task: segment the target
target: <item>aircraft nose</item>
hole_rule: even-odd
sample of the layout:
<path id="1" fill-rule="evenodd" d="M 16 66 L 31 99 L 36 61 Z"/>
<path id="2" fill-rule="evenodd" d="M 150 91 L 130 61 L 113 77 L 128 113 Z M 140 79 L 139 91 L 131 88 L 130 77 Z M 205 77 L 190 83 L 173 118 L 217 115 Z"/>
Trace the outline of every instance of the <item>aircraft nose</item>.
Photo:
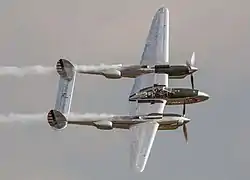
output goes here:
<path id="1" fill-rule="evenodd" d="M 198 96 L 202 96 L 208 98 L 211 97 L 206 93 L 199 91 L 198 94 Z"/>

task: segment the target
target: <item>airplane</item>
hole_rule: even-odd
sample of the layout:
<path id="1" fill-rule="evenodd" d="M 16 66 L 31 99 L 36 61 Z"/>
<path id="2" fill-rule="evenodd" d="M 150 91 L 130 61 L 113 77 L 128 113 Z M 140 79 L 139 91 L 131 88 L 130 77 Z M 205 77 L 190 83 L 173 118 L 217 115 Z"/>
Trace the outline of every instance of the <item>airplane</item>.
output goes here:
<path id="1" fill-rule="evenodd" d="M 167 98 L 149 98 L 150 101 L 146 98 L 139 97 L 139 100 L 129 101 L 132 107 L 128 115 L 120 116 L 121 115 L 116 115 L 108 117 L 98 117 L 94 119 L 80 117 L 76 118 L 70 117 L 70 112 L 75 80 L 77 72 L 75 66 L 68 61 L 64 61 L 62 65 L 56 67 L 59 75 L 59 81 L 55 107 L 48 112 L 47 117 L 48 124 L 55 130 L 60 130 L 64 129 L 69 125 L 79 125 L 92 126 L 102 130 L 111 130 L 115 128 L 120 129 L 127 129 L 132 136 L 131 139 L 131 148 L 130 157 L 131 165 L 137 172 L 143 172 L 147 163 L 155 137 L 158 130 L 173 130 L 182 127 L 186 142 L 188 142 L 188 133 L 186 124 L 190 122 L 191 120 L 185 116 L 186 110 L 184 105 L 182 115 L 174 113 L 163 113 L 168 100 Z M 169 12 L 167 8 L 161 7 L 156 13 L 154 17 L 146 46 L 140 64 L 155 64 L 155 60 L 161 64 L 169 63 L 169 40 L 168 36 L 169 32 Z M 149 87 L 155 86 L 155 84 L 168 87 L 168 83 L 169 75 L 165 73 L 148 73 L 135 77 L 133 86 L 130 93 L 130 97 L 143 91 Z M 158 36 L 155 37 L 156 33 Z"/>
<path id="2" fill-rule="evenodd" d="M 168 74 L 170 79 L 183 79 L 190 74 L 191 80 L 192 89 L 194 89 L 194 80 L 193 73 L 199 69 L 195 67 L 195 52 L 193 52 L 191 58 L 190 62 L 186 60 L 186 64 L 180 65 L 172 65 L 166 62 L 162 63 L 156 59 L 154 61 L 150 60 L 154 58 L 160 58 L 158 57 L 150 57 L 150 54 L 162 53 L 159 51 L 163 51 L 163 49 L 154 49 L 151 51 L 151 47 L 157 45 L 149 41 L 153 38 L 152 34 L 156 35 L 156 38 L 165 36 L 166 39 L 169 40 L 169 32 L 167 33 L 157 32 L 157 28 L 154 26 L 159 23 L 159 19 L 155 16 L 151 25 L 149 35 L 147 38 L 143 53 L 141 59 L 146 59 L 143 57 L 147 56 L 149 60 L 144 60 L 144 63 L 140 63 L 140 65 L 125 65 L 121 64 L 105 65 L 100 65 L 84 66 L 73 64 L 76 68 L 77 73 L 84 74 L 102 75 L 107 78 L 110 79 L 131 78 L 135 78 L 141 75 L 146 74 L 152 73 L 163 74 Z M 56 65 L 60 68 L 65 62 L 70 60 L 64 59 L 59 59 Z M 164 46 L 161 48 L 170 48 Z M 166 27 L 161 27 L 164 28 Z"/>

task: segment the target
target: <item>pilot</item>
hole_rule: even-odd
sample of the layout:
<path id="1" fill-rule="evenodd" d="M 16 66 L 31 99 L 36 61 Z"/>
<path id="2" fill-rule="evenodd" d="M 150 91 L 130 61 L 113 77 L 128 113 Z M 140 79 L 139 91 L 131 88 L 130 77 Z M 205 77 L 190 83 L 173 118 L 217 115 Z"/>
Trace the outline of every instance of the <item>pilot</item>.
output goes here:
<path id="1" fill-rule="evenodd" d="M 156 98 L 160 98 L 161 96 L 161 90 L 160 89 L 156 89 L 155 96 Z"/>
<path id="2" fill-rule="evenodd" d="M 152 94 L 154 94 L 150 91 L 148 91 L 147 94 L 147 98 L 152 98 Z"/>
<path id="3" fill-rule="evenodd" d="M 161 89 L 159 92 L 159 94 L 162 98 L 165 94 L 165 91 Z"/>
<path id="4" fill-rule="evenodd" d="M 151 99 L 152 98 L 154 98 L 157 92 L 157 89 L 155 88 L 153 88 L 152 91 L 150 91 L 152 95 Z"/>

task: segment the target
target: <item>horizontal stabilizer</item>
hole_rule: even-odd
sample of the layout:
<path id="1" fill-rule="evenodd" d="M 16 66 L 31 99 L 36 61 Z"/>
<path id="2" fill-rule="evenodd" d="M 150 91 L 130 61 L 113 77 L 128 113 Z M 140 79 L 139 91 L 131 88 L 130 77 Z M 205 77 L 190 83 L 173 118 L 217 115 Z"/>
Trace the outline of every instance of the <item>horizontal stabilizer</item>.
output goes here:
<path id="1" fill-rule="evenodd" d="M 50 126 L 56 130 L 61 130 L 67 127 L 67 123 L 68 125 L 66 117 L 60 112 L 55 110 L 50 110 L 48 114 L 47 115 L 47 119 Z"/>
<path id="2" fill-rule="evenodd" d="M 70 111 L 72 98 L 73 94 L 74 87 L 75 81 L 76 73 L 74 65 L 67 60 L 63 59 L 61 59 L 57 62 L 56 67 L 56 69 L 58 73 L 60 76 L 58 87 L 56 102 L 55 106 L 55 110 L 59 111 L 64 114 L 68 115 Z"/>

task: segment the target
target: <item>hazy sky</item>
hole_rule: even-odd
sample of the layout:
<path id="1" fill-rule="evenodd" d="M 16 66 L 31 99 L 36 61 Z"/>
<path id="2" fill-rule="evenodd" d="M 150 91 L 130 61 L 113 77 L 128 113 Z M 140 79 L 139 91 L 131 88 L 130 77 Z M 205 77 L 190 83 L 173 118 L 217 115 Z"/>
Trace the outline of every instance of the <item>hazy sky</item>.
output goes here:
<path id="1" fill-rule="evenodd" d="M 83 179 L 88 180 L 111 179 L 128 180 L 126 179 L 147 180 L 156 177 L 162 179 L 181 180 L 179 179 L 197 180 L 224 179 L 222 180 L 249 179 L 250 155 L 250 141 L 249 96 L 250 86 L 248 82 L 250 61 L 250 13 L 248 0 L 205 0 L 190 0 L 185 2 L 180 0 L 171 0 L 167 1 L 159 0 L 128 0 L 124 1 L 116 0 L 95 1 L 77 0 L 66 1 L 66 0 L 43 1 L 33 0 L 0 0 L 0 43 L 1 65 L 54 65 L 60 57 L 66 57 L 78 64 L 120 63 L 129 64 L 139 63 L 144 44 L 152 18 L 157 9 L 164 4 L 170 12 L 171 63 L 183 63 L 190 58 L 192 51 L 196 52 L 197 67 L 200 68 L 195 77 L 195 87 L 202 90 L 211 95 L 211 99 L 204 103 L 187 107 L 187 116 L 193 120 L 188 124 L 190 144 L 186 145 L 181 129 L 174 131 L 159 132 L 154 143 L 148 163 L 143 173 L 138 174 L 132 171 L 129 166 L 129 148 L 126 136 L 128 131 L 103 132 L 91 127 L 69 127 L 61 132 L 53 132 L 45 120 L 32 123 L 0 123 L 0 179 L 22 180 Z M 5 115 L 11 112 L 20 113 L 36 113 L 45 112 L 54 107 L 58 78 L 55 74 L 48 76 L 32 76 L 20 79 L 13 77 L 0 77 L 1 83 L 1 105 L 0 112 Z M 72 111 L 79 112 L 127 114 L 128 110 L 127 98 L 133 83 L 132 79 L 112 80 L 107 80 L 103 77 L 82 75 L 77 77 L 72 107 Z M 189 78 L 169 83 L 172 85 L 190 87 Z M 181 112 L 182 108 L 171 108 L 172 111 Z"/>

